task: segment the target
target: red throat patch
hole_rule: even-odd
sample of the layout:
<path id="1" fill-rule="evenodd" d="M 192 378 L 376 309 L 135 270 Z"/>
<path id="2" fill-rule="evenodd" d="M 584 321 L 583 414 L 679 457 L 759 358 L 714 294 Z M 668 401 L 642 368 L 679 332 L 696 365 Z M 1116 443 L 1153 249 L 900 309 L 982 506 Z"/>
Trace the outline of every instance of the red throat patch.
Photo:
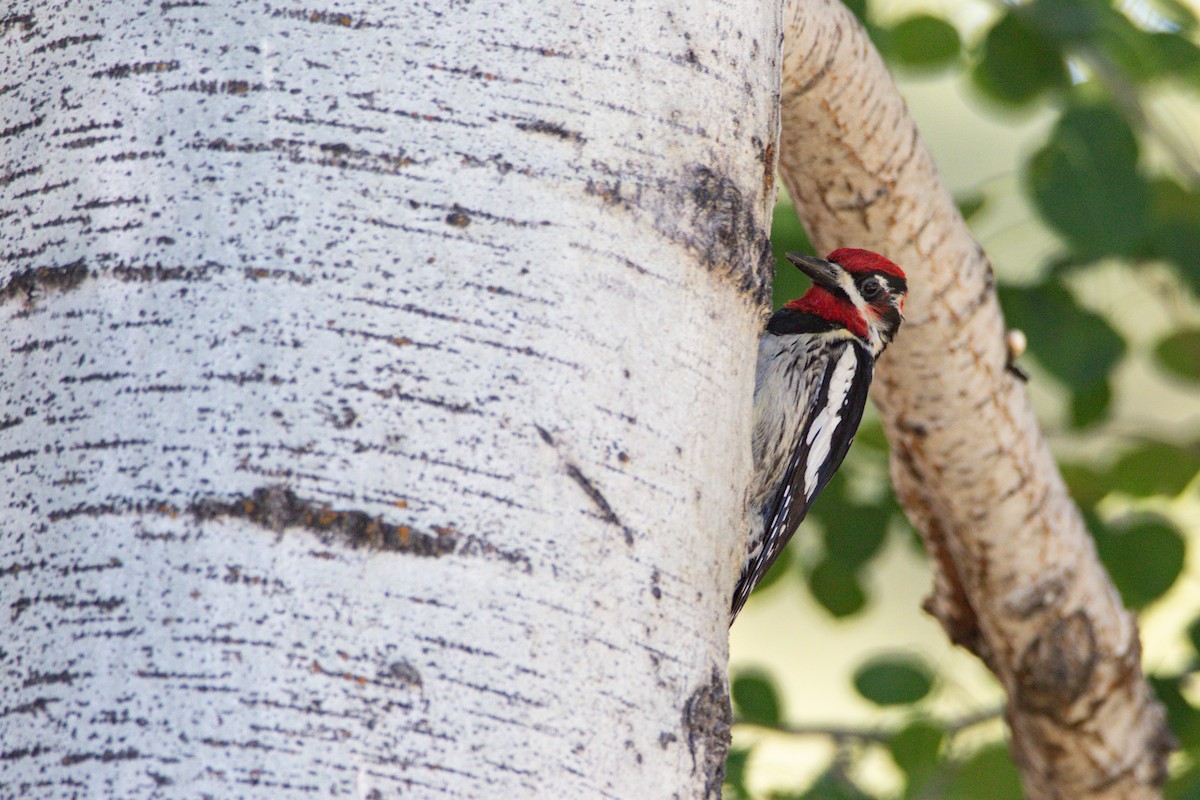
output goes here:
<path id="1" fill-rule="evenodd" d="M 853 334 L 864 339 L 868 338 L 867 324 L 857 309 L 847 300 L 839 299 L 823 287 L 813 285 L 802 297 L 785 303 L 785 308 L 811 314 L 843 326 Z"/>

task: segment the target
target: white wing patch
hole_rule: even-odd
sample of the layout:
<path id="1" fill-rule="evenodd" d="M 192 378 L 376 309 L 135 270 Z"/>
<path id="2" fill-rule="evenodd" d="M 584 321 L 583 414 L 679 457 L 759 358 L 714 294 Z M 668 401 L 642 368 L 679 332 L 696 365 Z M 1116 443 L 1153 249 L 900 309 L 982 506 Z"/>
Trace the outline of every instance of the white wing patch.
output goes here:
<path id="1" fill-rule="evenodd" d="M 817 487 L 819 469 L 828 461 L 834 435 L 842 421 L 842 412 L 856 372 L 857 360 L 853 348 L 847 347 L 836 363 L 829 381 L 827 402 L 814 418 L 808 430 L 807 441 L 810 448 L 804 479 L 804 489 L 806 500 L 811 502 Z"/>

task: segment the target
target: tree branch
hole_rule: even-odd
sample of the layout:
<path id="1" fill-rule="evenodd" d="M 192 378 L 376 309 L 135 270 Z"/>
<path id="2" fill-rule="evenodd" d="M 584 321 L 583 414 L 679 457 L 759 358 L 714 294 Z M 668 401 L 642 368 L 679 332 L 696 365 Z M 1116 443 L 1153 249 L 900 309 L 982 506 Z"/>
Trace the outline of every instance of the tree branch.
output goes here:
<path id="1" fill-rule="evenodd" d="M 780 171 L 812 240 L 824 251 L 841 245 L 874 248 L 901 264 L 910 274 L 909 317 L 876 374 L 875 394 L 892 448 L 891 471 L 898 497 L 922 535 L 935 569 L 934 594 L 925 604 L 953 640 L 980 656 L 1006 688 L 1014 754 L 1030 799 L 1157 797 L 1172 741 L 1161 709 L 1142 678 L 1137 628 L 1098 561 L 1092 540 L 1059 474 L 1022 383 L 1006 370 L 1005 329 L 987 256 L 971 236 L 884 65 L 859 23 L 841 4 L 827 0 L 793 0 L 785 17 Z"/>
<path id="2" fill-rule="evenodd" d="M 813 724 L 790 725 L 780 724 L 774 725 L 737 719 L 734 724 L 735 728 L 748 728 L 801 737 L 810 736 L 826 737 L 836 741 L 853 740 L 881 744 L 885 744 L 891 741 L 899 731 L 894 729 L 878 727 L 869 728 L 863 727 Z M 956 719 L 938 723 L 948 736 L 953 736 L 967 729 L 998 718 L 1003 714 L 1003 708 L 990 708 L 968 714 Z"/>

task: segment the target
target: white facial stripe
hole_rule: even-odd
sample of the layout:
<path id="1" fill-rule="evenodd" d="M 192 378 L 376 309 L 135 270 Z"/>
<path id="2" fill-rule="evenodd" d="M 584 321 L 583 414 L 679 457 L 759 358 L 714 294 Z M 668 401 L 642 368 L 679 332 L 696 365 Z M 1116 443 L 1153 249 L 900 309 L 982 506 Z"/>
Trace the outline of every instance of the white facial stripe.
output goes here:
<path id="1" fill-rule="evenodd" d="M 847 271 L 843 270 L 839 273 L 838 284 L 854 306 L 862 312 L 867 306 L 867 304 L 860 294 L 851 274 Z"/>

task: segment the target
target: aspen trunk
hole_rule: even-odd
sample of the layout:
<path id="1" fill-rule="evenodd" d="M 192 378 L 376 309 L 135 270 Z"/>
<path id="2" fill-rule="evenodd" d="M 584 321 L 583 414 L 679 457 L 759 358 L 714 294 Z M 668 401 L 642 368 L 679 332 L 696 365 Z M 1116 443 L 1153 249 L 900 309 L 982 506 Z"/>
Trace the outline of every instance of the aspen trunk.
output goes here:
<path id="1" fill-rule="evenodd" d="M 756 334 L 770 268 L 765 229 L 772 203 L 780 12 L 766 3 L 650 2 L 628 10 L 597 2 L 483 3 L 344 2 L 329 10 L 261 2 L 47 3 L 18 0 L 1 20 L 0 173 L 0 596 L 7 618 L 0 647 L 0 797 L 719 797 L 729 715 L 725 689 L 728 605 L 740 558 Z"/>
<path id="2" fill-rule="evenodd" d="M 806 227 L 819 249 L 856 245 L 877 250 L 903 265 L 910 283 L 906 322 L 878 368 L 873 389 L 892 447 L 892 477 L 900 501 L 922 534 L 935 568 L 935 587 L 926 609 L 940 620 L 952 640 L 980 656 L 1008 691 L 1013 748 L 1029 798 L 1147 798 L 1157 796 L 1171 740 L 1161 710 L 1142 678 L 1137 628 L 1098 561 L 1092 541 L 1058 473 L 1022 383 L 1006 367 L 1005 330 L 987 258 L 966 227 L 883 64 L 858 22 L 841 4 L 827 0 L 794 0 L 786 13 L 780 169 Z"/>

